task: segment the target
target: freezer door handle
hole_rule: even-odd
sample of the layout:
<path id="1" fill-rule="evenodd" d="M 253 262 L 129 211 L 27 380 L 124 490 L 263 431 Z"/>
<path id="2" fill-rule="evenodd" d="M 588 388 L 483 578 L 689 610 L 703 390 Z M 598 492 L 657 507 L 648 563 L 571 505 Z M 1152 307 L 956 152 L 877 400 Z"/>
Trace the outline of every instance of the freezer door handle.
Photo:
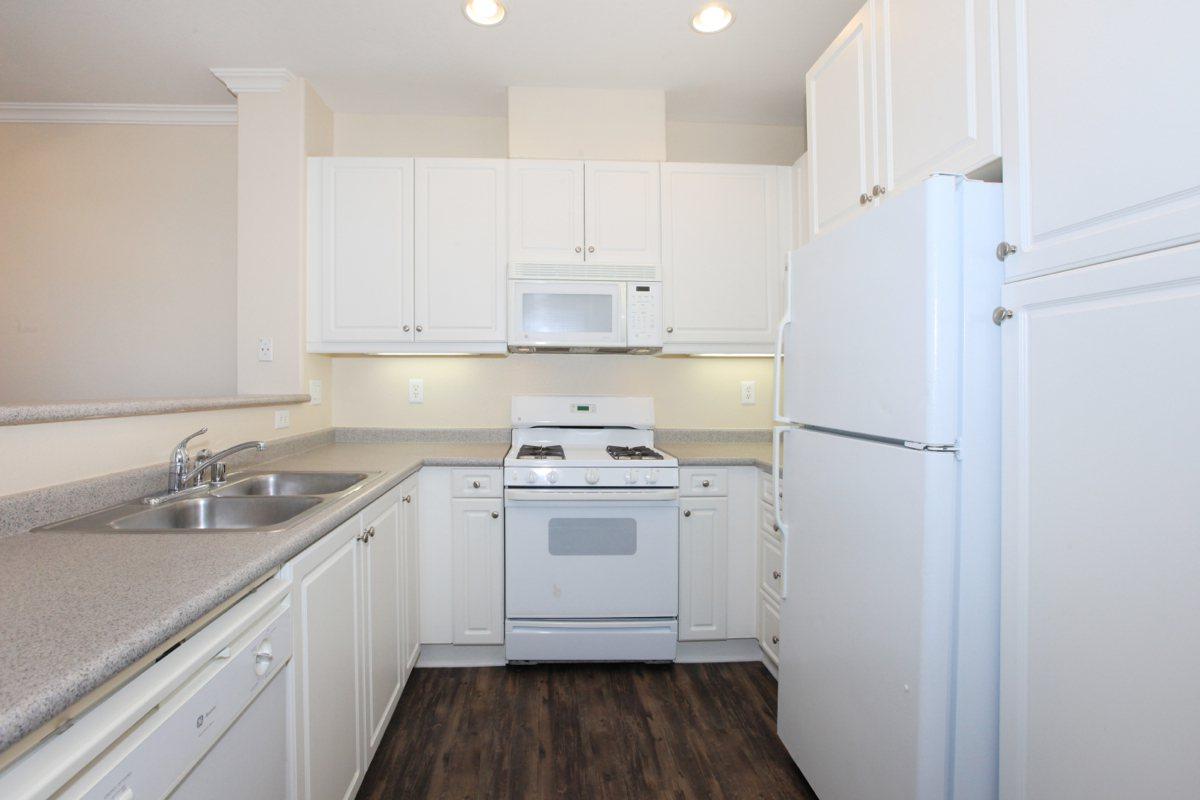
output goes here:
<path id="1" fill-rule="evenodd" d="M 788 562 L 788 554 L 790 539 L 788 528 L 782 516 L 782 498 L 780 492 L 780 474 L 782 439 L 787 434 L 800 429 L 790 425 L 773 426 L 772 433 L 772 472 L 775 524 L 782 541 L 782 557 L 785 567 Z M 785 568 L 784 573 L 780 586 L 780 599 L 786 599 L 788 590 L 788 576 L 789 570 Z"/>
<path id="2" fill-rule="evenodd" d="M 774 378 L 773 395 L 773 420 L 778 423 L 792 423 L 792 420 L 782 415 L 782 362 L 785 331 L 792 323 L 791 310 L 791 292 L 792 276 L 794 272 L 793 253 L 788 256 L 785 305 L 785 311 L 778 325 L 773 361 Z"/>

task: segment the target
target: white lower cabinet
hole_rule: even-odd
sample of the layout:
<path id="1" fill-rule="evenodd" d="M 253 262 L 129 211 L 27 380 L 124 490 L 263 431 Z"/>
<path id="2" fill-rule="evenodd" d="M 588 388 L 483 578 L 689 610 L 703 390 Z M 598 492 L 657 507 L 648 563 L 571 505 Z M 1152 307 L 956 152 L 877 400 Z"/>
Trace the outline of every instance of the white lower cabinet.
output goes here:
<path id="1" fill-rule="evenodd" d="M 766 658 L 777 667 L 779 663 L 779 625 L 783 588 L 784 569 L 783 544 L 775 517 L 776 499 L 772 477 L 769 472 L 760 472 L 758 494 L 758 579 L 756 589 L 756 628 L 759 644 Z"/>
<path id="2" fill-rule="evenodd" d="M 353 797 L 381 740 L 402 691 L 418 645 L 409 631 L 419 611 L 413 608 L 417 568 L 415 515 L 403 498 L 414 491 L 415 475 L 307 549 L 286 567 L 292 574 L 294 614 L 297 797 L 307 800 Z"/>
<path id="3" fill-rule="evenodd" d="M 420 543 L 418 506 L 419 484 L 417 475 L 413 475 L 400 484 L 399 489 L 401 504 L 403 547 L 403 566 L 405 601 L 403 636 L 404 671 L 406 681 L 420 655 Z"/>
<path id="4" fill-rule="evenodd" d="M 504 632 L 504 538 L 503 499 L 497 498 L 456 498 L 451 501 L 452 525 L 453 610 L 453 644 L 502 644 Z"/>
<path id="5" fill-rule="evenodd" d="M 726 638 L 726 609 L 728 518 L 728 501 L 723 497 L 685 497 L 680 500 L 679 561 L 679 640 L 720 640 Z"/>

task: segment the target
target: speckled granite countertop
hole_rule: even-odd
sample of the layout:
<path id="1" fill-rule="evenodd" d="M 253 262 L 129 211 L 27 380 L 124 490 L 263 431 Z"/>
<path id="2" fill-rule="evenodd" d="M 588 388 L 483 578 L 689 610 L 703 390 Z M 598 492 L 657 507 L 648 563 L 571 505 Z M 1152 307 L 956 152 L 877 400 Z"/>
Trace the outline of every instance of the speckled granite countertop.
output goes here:
<path id="1" fill-rule="evenodd" d="M 698 466 L 754 466 L 769 473 L 771 468 L 772 454 L 772 447 L 770 443 L 753 442 L 679 442 L 665 441 L 656 444 L 661 449 L 677 458 L 681 467 Z"/>
<path id="2" fill-rule="evenodd" d="M 421 443 L 331 444 L 254 467 L 290 469 L 384 471 L 360 491 L 332 503 L 286 532 L 270 534 L 226 533 L 163 534 L 31 532 L 0 538 L 0 724 L 0 751 L 7 749 L 204 615 L 278 567 L 423 466 L 501 466 L 508 443 Z"/>

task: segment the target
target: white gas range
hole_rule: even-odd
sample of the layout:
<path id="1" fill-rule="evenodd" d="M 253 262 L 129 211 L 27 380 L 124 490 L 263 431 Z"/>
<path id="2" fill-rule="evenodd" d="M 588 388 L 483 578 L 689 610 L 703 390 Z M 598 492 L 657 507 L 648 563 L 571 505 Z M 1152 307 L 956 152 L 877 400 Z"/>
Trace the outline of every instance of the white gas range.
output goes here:
<path id="1" fill-rule="evenodd" d="M 677 639 L 678 579 L 678 465 L 676 459 L 653 448 L 653 402 L 651 398 L 550 396 L 516 396 L 512 402 L 512 447 L 505 461 L 506 658 L 510 661 L 673 661 Z"/>

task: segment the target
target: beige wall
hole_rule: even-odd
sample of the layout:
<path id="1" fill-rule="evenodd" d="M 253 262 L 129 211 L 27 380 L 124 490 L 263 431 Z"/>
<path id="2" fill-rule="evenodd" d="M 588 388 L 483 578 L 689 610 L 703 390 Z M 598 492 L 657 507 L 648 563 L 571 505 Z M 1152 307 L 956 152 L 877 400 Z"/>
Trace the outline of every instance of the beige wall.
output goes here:
<path id="1" fill-rule="evenodd" d="M 0 403 L 181 395 L 218 395 L 235 393 L 236 135 L 235 127 L 0 123 Z"/>
<path id="2" fill-rule="evenodd" d="M 630 90 L 541 87 L 509 87 L 507 92 L 508 108 L 508 155 L 515 158 L 666 161 L 665 92 L 661 90 Z"/>
<path id="3" fill-rule="evenodd" d="M 594 394 L 649 395 L 655 397 L 657 426 L 677 428 L 768 428 L 771 424 L 772 361 L 768 358 L 673 358 L 649 356 L 528 354 L 497 357 L 416 358 L 412 357 L 336 357 L 333 369 L 338 394 L 333 424 L 348 427 L 507 427 L 510 423 L 510 399 L 513 394 Z M 743 380 L 757 380 L 758 404 L 744 407 L 739 401 L 739 383 Z M 424 379 L 425 403 L 417 405 L 407 403 L 408 380 L 415 377 Z"/>
<path id="4" fill-rule="evenodd" d="M 336 113 L 334 117 L 334 154 L 340 156 L 417 157 L 461 157 L 504 158 L 508 156 L 508 120 L 504 117 L 473 117 L 355 114 Z M 797 126 L 751 125 L 682 122 L 667 120 L 665 138 L 666 160 L 714 163 L 792 164 L 805 149 L 805 129 Z"/>
<path id="5" fill-rule="evenodd" d="M 191 412 L 187 413 L 0 427 L 0 496 L 140 467 L 161 464 L 164 471 L 172 447 L 187 434 L 207 426 L 210 434 L 192 441 L 193 452 L 202 446 L 215 450 L 249 439 L 270 440 L 324 429 L 331 424 L 331 398 L 327 393 L 321 406 L 309 404 L 281 406 L 290 410 L 291 427 L 279 430 L 273 428 L 274 407 L 263 407 Z"/>

